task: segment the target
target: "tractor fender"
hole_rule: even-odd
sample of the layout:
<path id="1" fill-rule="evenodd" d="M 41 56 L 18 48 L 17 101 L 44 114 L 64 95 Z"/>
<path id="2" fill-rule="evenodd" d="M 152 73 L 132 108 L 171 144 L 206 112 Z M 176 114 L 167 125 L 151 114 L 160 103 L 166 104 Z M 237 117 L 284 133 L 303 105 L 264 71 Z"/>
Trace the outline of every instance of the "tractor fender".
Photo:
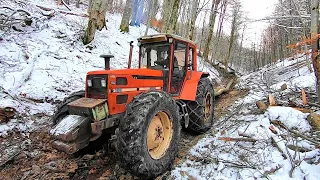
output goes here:
<path id="1" fill-rule="evenodd" d="M 186 80 L 184 83 L 184 85 L 181 91 L 180 99 L 185 100 L 195 101 L 197 89 L 198 84 L 199 80 L 203 77 L 208 77 L 209 75 L 208 73 L 192 71 L 188 71 L 186 76 L 187 76 Z"/>

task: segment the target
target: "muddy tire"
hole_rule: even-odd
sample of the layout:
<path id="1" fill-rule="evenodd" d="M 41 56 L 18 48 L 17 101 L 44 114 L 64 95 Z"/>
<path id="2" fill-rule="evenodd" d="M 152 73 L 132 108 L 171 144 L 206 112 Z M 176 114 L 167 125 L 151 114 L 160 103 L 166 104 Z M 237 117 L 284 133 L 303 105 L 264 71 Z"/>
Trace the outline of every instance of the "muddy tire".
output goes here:
<path id="1" fill-rule="evenodd" d="M 198 84 L 197 90 L 196 97 L 195 101 L 188 101 L 187 104 L 188 111 L 190 119 L 189 120 L 189 124 L 188 129 L 197 133 L 204 133 L 210 129 L 212 127 L 214 119 L 213 120 L 214 110 L 214 91 L 213 86 L 210 79 L 208 78 L 201 78 Z"/>
<path id="2" fill-rule="evenodd" d="M 67 104 L 80 98 L 85 97 L 85 91 L 79 91 L 71 94 L 62 101 L 56 108 L 56 110 L 53 116 L 52 117 L 53 126 L 60 122 L 63 118 L 69 114 L 68 109 L 68 108 Z"/>
<path id="3" fill-rule="evenodd" d="M 123 167 L 133 174 L 143 179 L 153 178 L 171 169 L 178 151 L 178 145 L 180 137 L 180 129 L 181 129 L 178 110 L 175 100 L 168 94 L 164 92 L 154 91 L 140 94 L 134 98 L 130 104 L 128 104 L 124 117 L 121 121 L 119 126 L 119 130 L 116 134 L 117 136 L 117 140 L 116 144 L 119 157 Z"/>

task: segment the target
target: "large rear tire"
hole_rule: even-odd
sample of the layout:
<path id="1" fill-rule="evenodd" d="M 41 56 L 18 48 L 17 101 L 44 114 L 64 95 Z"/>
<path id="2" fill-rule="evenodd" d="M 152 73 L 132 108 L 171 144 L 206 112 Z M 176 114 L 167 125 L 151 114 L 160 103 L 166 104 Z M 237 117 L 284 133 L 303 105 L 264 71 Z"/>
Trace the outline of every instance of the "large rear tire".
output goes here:
<path id="1" fill-rule="evenodd" d="M 189 129 L 197 133 L 204 133 L 209 130 L 212 126 L 214 121 L 214 104 L 213 106 L 214 100 L 214 91 L 213 86 L 210 79 L 208 78 L 201 78 L 198 84 L 197 90 L 196 97 L 195 101 L 189 101 L 188 100 L 187 105 L 189 112 L 189 124 L 188 129 Z"/>
<path id="2" fill-rule="evenodd" d="M 153 178 L 165 172 L 171 168 L 173 164 L 178 151 L 178 145 L 180 137 L 180 126 L 178 108 L 173 98 L 168 93 L 157 91 L 151 91 L 146 93 L 143 93 L 135 97 L 131 103 L 127 105 L 127 108 L 123 119 L 121 120 L 117 134 L 117 151 L 123 167 L 135 175 L 143 179 Z"/>
<path id="3" fill-rule="evenodd" d="M 85 97 L 85 91 L 82 90 L 82 91 L 75 92 L 71 94 L 67 97 L 58 105 L 54 114 L 52 117 L 53 125 L 55 125 L 61 121 L 65 116 L 69 115 L 68 108 L 68 106 L 67 106 L 69 103 L 74 101 L 83 97 Z"/>

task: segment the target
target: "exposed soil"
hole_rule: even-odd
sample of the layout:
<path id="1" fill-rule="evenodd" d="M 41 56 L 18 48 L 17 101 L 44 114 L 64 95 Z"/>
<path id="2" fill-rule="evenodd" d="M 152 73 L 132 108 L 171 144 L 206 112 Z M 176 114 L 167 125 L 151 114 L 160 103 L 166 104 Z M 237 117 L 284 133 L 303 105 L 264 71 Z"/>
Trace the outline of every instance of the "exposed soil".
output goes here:
<path id="1" fill-rule="evenodd" d="M 102 137 L 88 147 L 73 155 L 69 155 L 65 153 L 57 151 L 51 147 L 52 140 L 48 133 L 49 126 L 33 132 L 28 136 L 23 137 L 17 133 L 13 134 L 5 139 L 0 139 L 1 146 L 0 150 L 2 151 L 6 150 L 12 154 L 8 156 L 9 161 L 5 162 L 0 168 L 0 175 L 1 179 L 140 179 L 132 176 L 119 166 L 120 163 L 117 160 L 116 153 L 111 151 L 107 146 L 108 139 L 108 135 Z M 248 91 L 244 90 L 232 90 L 216 98 L 215 105 L 215 120 L 227 114 L 227 108 L 234 103 L 237 99 L 246 95 Z M 186 159 L 186 155 L 190 148 L 198 142 L 205 135 L 198 135 L 182 130 L 181 139 L 179 147 L 179 153 L 175 163 L 178 164 L 182 163 Z M 157 179 L 165 179 L 166 175 L 162 176 Z"/>

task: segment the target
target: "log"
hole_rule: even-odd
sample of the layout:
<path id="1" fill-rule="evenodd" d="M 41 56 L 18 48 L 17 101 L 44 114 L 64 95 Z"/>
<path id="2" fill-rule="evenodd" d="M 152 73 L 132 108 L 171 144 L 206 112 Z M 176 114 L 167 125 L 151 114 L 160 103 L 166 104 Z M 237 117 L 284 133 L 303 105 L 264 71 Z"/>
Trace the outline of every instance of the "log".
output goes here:
<path id="1" fill-rule="evenodd" d="M 229 141 L 240 141 L 249 142 L 253 142 L 253 143 L 257 141 L 256 139 L 250 138 L 239 138 L 225 137 L 219 137 L 218 140 Z"/>
<path id="2" fill-rule="evenodd" d="M 257 101 L 256 104 L 259 109 L 259 110 L 264 111 L 268 108 L 265 103 L 264 103 L 261 101 Z"/>
<path id="3" fill-rule="evenodd" d="M 216 91 L 215 89 L 214 95 L 217 96 L 218 96 L 230 90 L 230 88 L 234 81 L 232 78 L 225 88 L 222 88 Z"/>
<path id="4" fill-rule="evenodd" d="M 306 93 L 304 89 L 303 88 L 301 92 L 302 96 L 302 99 L 303 105 L 307 105 L 308 104 L 307 101 Z"/>
<path id="5" fill-rule="evenodd" d="M 272 106 L 276 106 L 275 100 L 273 95 L 269 94 L 269 105 Z"/>
<path id="6" fill-rule="evenodd" d="M 308 121 L 311 126 L 312 126 L 313 130 L 318 131 L 320 131 L 320 115 L 315 113 L 310 113 L 307 118 Z"/>

